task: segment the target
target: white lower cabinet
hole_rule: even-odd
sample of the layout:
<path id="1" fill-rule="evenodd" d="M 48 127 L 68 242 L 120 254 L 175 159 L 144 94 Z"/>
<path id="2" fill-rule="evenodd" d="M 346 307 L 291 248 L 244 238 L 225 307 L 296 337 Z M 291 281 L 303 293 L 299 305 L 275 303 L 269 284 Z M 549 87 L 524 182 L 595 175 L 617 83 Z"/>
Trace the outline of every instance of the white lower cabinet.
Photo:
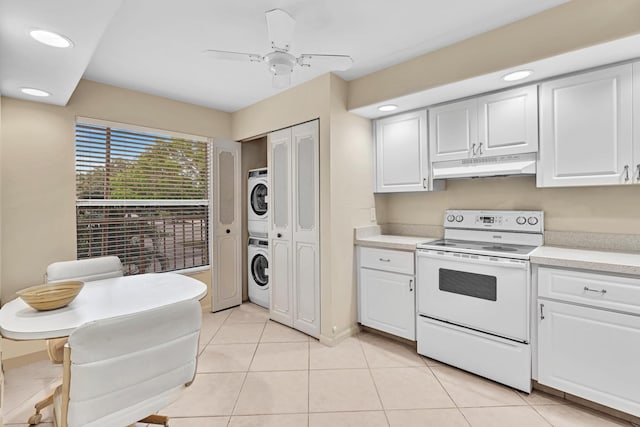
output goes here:
<path id="1" fill-rule="evenodd" d="M 359 292 L 359 323 L 410 340 L 415 340 L 415 282 L 413 258 L 414 254 L 410 252 L 369 248 L 360 247 L 360 262 L 358 286 Z M 394 272 L 400 270 L 404 273 Z M 376 265 L 377 262 L 384 265 Z"/>
<path id="2" fill-rule="evenodd" d="M 640 369 L 638 364 L 640 360 L 640 316 L 599 308 L 596 300 L 592 306 L 538 298 L 538 379 L 540 383 L 636 416 L 640 416 Z M 540 288 L 554 286 L 554 276 L 565 277 L 574 273 L 579 277 L 581 273 L 568 270 L 559 270 L 540 268 L 547 283 L 539 283 Z M 595 293 L 591 289 L 591 282 L 584 282 L 583 292 L 590 295 Z M 611 276 L 614 284 L 619 277 Z M 607 292 L 601 293 L 602 297 L 606 298 Z M 598 290 L 608 291 L 606 286 Z M 601 280 L 608 275 L 601 275 Z"/>

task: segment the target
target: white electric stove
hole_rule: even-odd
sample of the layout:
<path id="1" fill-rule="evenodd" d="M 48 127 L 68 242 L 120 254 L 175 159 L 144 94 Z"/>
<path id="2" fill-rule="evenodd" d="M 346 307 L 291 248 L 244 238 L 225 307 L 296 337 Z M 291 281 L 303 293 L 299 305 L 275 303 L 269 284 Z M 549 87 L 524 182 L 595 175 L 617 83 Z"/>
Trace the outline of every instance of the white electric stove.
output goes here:
<path id="1" fill-rule="evenodd" d="M 531 252 L 543 243 L 544 215 L 539 211 L 493 211 L 447 210 L 444 219 L 444 239 L 418 245 L 416 254 L 417 276 L 417 321 L 418 353 L 478 374 L 529 393 L 531 387 L 530 310 L 531 288 L 531 271 L 528 259 Z"/>

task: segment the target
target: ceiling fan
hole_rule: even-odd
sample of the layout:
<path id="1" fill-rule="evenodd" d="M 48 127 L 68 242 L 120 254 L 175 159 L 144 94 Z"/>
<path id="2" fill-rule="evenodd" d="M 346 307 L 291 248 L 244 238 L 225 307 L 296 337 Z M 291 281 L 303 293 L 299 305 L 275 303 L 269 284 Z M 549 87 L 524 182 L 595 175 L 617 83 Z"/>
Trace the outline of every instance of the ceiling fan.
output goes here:
<path id="1" fill-rule="evenodd" d="M 290 85 L 292 72 L 296 65 L 302 67 L 310 67 L 315 64 L 323 64 L 331 69 L 340 71 L 349 69 L 353 63 L 353 59 L 347 55 L 309 54 L 302 54 L 297 57 L 289 53 L 292 43 L 295 21 L 290 14 L 281 9 L 274 9 L 266 12 L 267 28 L 272 51 L 264 55 L 229 51 L 213 50 L 206 50 L 202 52 L 215 59 L 262 63 L 266 63 L 273 76 L 273 88 L 284 88 Z"/>

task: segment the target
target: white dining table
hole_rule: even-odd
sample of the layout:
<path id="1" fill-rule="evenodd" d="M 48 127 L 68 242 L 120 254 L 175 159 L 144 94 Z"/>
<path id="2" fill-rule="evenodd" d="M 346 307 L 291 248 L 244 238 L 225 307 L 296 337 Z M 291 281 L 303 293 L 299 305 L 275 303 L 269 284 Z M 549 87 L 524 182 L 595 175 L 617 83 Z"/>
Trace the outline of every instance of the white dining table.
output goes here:
<path id="1" fill-rule="evenodd" d="M 77 297 L 65 307 L 48 311 L 37 311 L 25 303 L 20 297 L 5 304 L 0 310 L 0 332 L 3 337 L 16 340 L 30 340 L 56 338 L 68 336 L 78 327 L 87 322 L 135 313 L 182 301 L 203 298 L 208 291 L 205 284 L 193 278 L 175 273 L 151 273 L 86 282 Z"/>

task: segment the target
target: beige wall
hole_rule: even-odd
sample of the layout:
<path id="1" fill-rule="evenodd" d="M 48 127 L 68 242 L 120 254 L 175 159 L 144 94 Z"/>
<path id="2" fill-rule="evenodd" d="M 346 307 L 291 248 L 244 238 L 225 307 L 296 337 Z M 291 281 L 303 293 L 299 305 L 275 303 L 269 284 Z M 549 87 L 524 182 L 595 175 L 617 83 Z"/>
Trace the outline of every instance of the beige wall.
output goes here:
<path id="1" fill-rule="evenodd" d="M 241 139 L 265 133 L 316 118 L 320 118 L 320 141 L 321 295 L 321 340 L 331 344 L 335 339 L 350 333 L 356 322 L 356 292 L 353 262 L 353 227 L 370 224 L 370 209 L 374 207 L 371 176 L 372 164 L 371 121 L 346 112 L 348 84 L 336 76 L 328 74 L 232 114 L 233 139 Z"/>
<path id="2" fill-rule="evenodd" d="M 0 165 L 2 201 L 1 212 L 2 255 L 1 276 L 3 302 L 12 299 L 18 289 L 41 283 L 47 265 L 55 261 L 76 259 L 75 224 L 75 184 L 74 123 L 76 115 L 210 137 L 229 137 L 231 133 L 231 114 L 84 80 L 80 82 L 66 108 L 2 97 L 1 122 L 2 152 Z M 210 286 L 210 274 L 206 272 L 193 275 Z M 6 345 L 5 357 L 12 357 L 16 353 Z M 204 305 L 211 298 L 204 298 Z"/>
<path id="3" fill-rule="evenodd" d="M 248 171 L 252 169 L 262 168 L 267 166 L 267 136 L 253 140 L 244 142 L 243 141 L 241 151 L 241 171 L 242 175 L 241 182 L 241 192 L 240 196 L 242 200 L 242 230 L 241 234 L 242 238 L 242 263 L 243 267 L 242 276 L 242 301 L 248 300 L 248 270 L 247 263 L 249 262 L 247 253 L 248 231 L 247 227 L 248 199 Z"/>
<path id="4" fill-rule="evenodd" d="M 506 209 L 543 210 L 545 214 L 545 230 L 635 234 L 640 234 L 640 186 L 583 187 L 573 188 L 554 188 L 536 189 L 534 177 L 506 177 L 447 181 L 446 191 L 429 193 L 413 193 L 376 195 L 376 205 L 379 223 L 442 225 L 444 210 L 448 208 L 459 209 Z"/>
<path id="5" fill-rule="evenodd" d="M 357 320 L 356 287 L 353 240 L 353 227 L 376 224 L 370 220 L 370 212 L 374 206 L 372 172 L 373 153 L 372 148 L 372 126 L 371 121 L 347 112 L 347 103 L 348 83 L 338 77 L 331 75 L 331 96 L 330 133 L 331 155 L 330 159 L 331 199 L 331 277 L 323 282 L 323 286 L 331 286 L 331 310 L 323 310 L 323 315 L 331 314 L 332 337 L 339 337 L 350 333 Z"/>
<path id="6" fill-rule="evenodd" d="M 320 134 L 319 140 L 320 158 L 320 237 L 321 251 L 320 255 L 321 269 L 321 335 L 326 336 L 332 328 L 331 316 L 325 314 L 331 305 L 331 289 L 327 278 L 331 277 L 331 267 L 330 256 L 332 245 L 331 240 L 330 155 L 330 84 L 331 78 L 329 73 L 292 88 L 232 114 L 232 134 L 234 140 L 242 140 L 307 121 L 319 118 Z"/>
<path id="7" fill-rule="evenodd" d="M 640 0 L 575 0 L 560 6 L 430 53 L 349 82 L 349 109 L 356 108 L 453 82 L 523 64 L 600 43 L 620 38 L 640 32 Z"/>

